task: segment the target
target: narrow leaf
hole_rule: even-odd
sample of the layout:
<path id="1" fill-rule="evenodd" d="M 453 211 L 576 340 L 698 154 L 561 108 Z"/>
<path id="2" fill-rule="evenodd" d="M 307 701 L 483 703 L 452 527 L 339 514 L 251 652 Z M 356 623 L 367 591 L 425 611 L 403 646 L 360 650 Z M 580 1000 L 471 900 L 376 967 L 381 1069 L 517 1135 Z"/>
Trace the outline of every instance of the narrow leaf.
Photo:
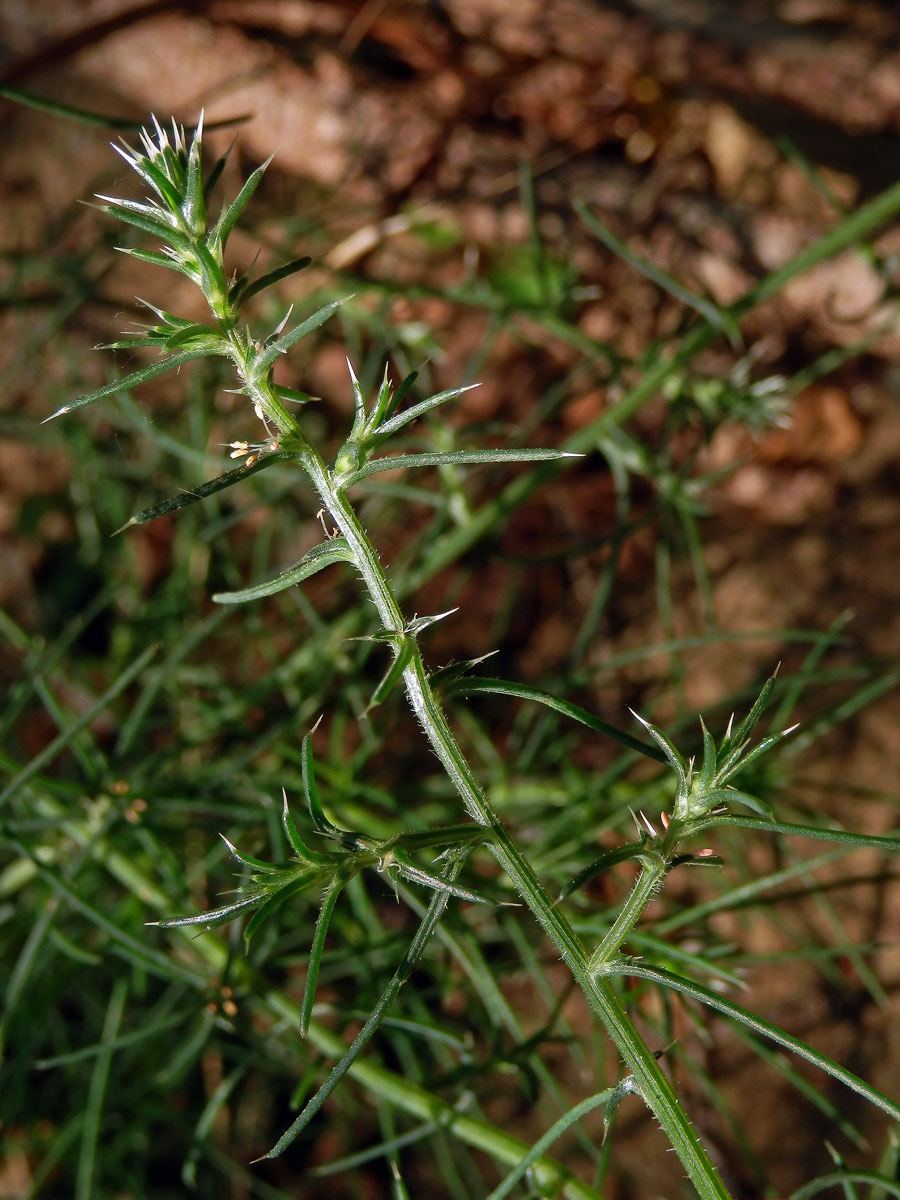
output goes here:
<path id="1" fill-rule="evenodd" d="M 418 370 L 414 370 L 405 377 L 394 391 L 389 394 L 389 398 L 383 412 L 377 411 L 378 422 L 385 418 L 389 418 L 392 412 L 395 411 L 415 384 L 419 374 Z"/>
<path id="2" fill-rule="evenodd" d="M 201 154 L 203 123 L 202 111 L 192 139 L 188 157 L 187 175 L 184 192 L 184 214 L 189 226 L 195 232 L 204 228 L 206 221 L 206 216 L 201 169 Z"/>
<path id="3" fill-rule="evenodd" d="M 426 412 L 442 404 L 454 399 L 468 391 L 481 385 L 476 383 L 471 385 L 455 388 L 439 393 L 419 403 L 389 419 L 376 430 L 377 436 L 379 441 L 394 433 L 401 428 L 417 419 Z"/>
<path id="4" fill-rule="evenodd" d="M 272 893 L 262 902 L 250 918 L 244 931 L 244 946 L 248 947 L 259 928 L 268 919 L 293 895 L 309 886 L 318 876 L 319 872 L 311 870 L 299 874 Z M 263 897 L 257 896 L 258 901 Z"/>
<path id="5" fill-rule="evenodd" d="M 284 868 L 276 864 L 269 863 L 242 852 L 226 837 L 220 833 L 220 837 L 225 844 L 231 854 L 237 861 L 255 871 L 266 874 L 271 873 L 276 873 Z"/>
<path id="6" fill-rule="evenodd" d="M 150 926 L 157 926 L 162 929 L 201 926 L 211 928 L 229 922 L 246 910 L 259 904 L 263 896 L 263 892 L 256 892 L 251 896 L 245 897 L 228 905 L 223 906 L 205 913 L 147 923 Z"/>
<path id="7" fill-rule="evenodd" d="M 658 728 L 646 720 L 633 710 L 629 710 L 632 714 L 644 727 L 660 748 L 666 760 L 679 777 L 679 781 L 682 788 L 686 787 L 688 777 L 686 764 L 680 753 L 668 737 Z"/>
<path id="8" fill-rule="evenodd" d="M 615 254 L 642 274 L 656 285 L 698 313 L 712 326 L 725 334 L 734 349 L 739 349 L 742 344 L 742 338 L 738 324 L 730 313 L 706 298 L 697 295 L 643 257 L 634 252 L 623 242 L 592 212 L 584 201 L 576 201 L 574 205 L 576 211 L 594 235 Z"/>
<path id="9" fill-rule="evenodd" d="M 728 786 L 723 788 L 711 790 L 707 796 L 710 808 L 720 804 L 740 804 L 750 809 L 761 817 L 769 824 L 774 820 L 772 807 L 768 802 L 749 793 Z"/>
<path id="10" fill-rule="evenodd" d="M 736 754 L 740 752 L 767 705 L 773 691 L 778 673 L 777 670 L 767 679 L 747 716 L 741 723 L 737 730 L 720 746 L 720 759 L 727 755 L 727 760 L 721 763 L 720 770 L 726 769 L 733 763 Z"/>
<path id="11" fill-rule="evenodd" d="M 278 357 L 297 342 L 327 321 L 344 301 L 339 300 L 328 303 L 318 310 L 300 325 L 270 344 L 262 354 L 256 359 L 255 370 L 260 374 L 264 373 L 275 361 Z"/>
<path id="12" fill-rule="evenodd" d="M 451 681 L 445 689 L 447 694 L 460 693 L 467 695 L 474 693 L 495 693 L 538 702 L 580 723 L 617 741 L 621 744 L 659 762 L 670 761 L 663 752 L 595 716 L 579 706 L 532 686 L 488 677 L 464 677 Z"/>
<path id="13" fill-rule="evenodd" d="M 195 359 L 219 353 L 218 348 L 202 347 L 183 351 L 167 358 L 161 362 L 149 365 L 77 399 L 61 407 L 48 417 L 44 419 L 44 423 L 104 398 L 129 389 Z"/>
<path id="14" fill-rule="evenodd" d="M 498 901 L 429 873 L 407 862 L 395 858 L 393 863 L 401 877 L 439 892 L 446 892 L 455 897 L 471 903 L 496 906 Z"/>
<path id="15" fill-rule="evenodd" d="M 604 853 L 584 868 L 565 885 L 558 898 L 560 902 L 567 898 L 596 876 L 623 862 L 641 858 L 643 851 L 643 842 L 633 842 L 622 845 Z"/>
<path id="16" fill-rule="evenodd" d="M 123 339 L 115 342 L 102 344 L 97 349 L 116 351 L 125 351 L 130 352 L 137 348 L 155 348 L 161 350 L 167 348 L 165 335 L 158 331 L 146 334 L 126 331 L 123 335 Z"/>
<path id="17" fill-rule="evenodd" d="M 352 561 L 352 553 L 344 538 L 336 538 L 311 548 L 298 562 L 272 579 L 249 588 L 231 592 L 215 593 L 212 598 L 214 602 L 221 604 L 237 604 L 257 600 L 277 593 L 301 582 L 328 566 L 338 562 Z"/>
<path id="18" fill-rule="evenodd" d="M 249 298 L 275 283 L 308 267 L 312 262 L 312 257 L 305 256 L 289 262 L 261 276 L 244 288 L 240 295 L 240 302 L 244 303 Z"/>
<path id="19" fill-rule="evenodd" d="M 280 451 L 263 455 L 254 463 L 231 470 L 190 490 L 145 509 L 134 516 L 116 532 L 120 533 L 132 526 L 143 524 L 200 501 L 217 492 L 234 485 L 276 463 L 288 461 L 296 457 L 289 451 Z M 226 603 L 230 601 L 218 601 Z"/>
<path id="20" fill-rule="evenodd" d="M 410 831 L 396 836 L 395 843 L 408 851 L 426 848 L 430 849 L 438 847 L 452 848 L 458 846 L 480 844 L 490 841 L 492 834 L 486 827 L 471 823 L 439 827 L 431 829 Z"/>
<path id="21" fill-rule="evenodd" d="M 187 327 L 175 330 L 166 337 L 165 342 L 166 348 L 171 349 L 194 340 L 207 339 L 204 343 L 209 349 L 211 353 L 218 353 L 224 355 L 228 354 L 228 344 L 224 336 L 212 326 L 201 323 L 193 323 Z"/>
<path id="22" fill-rule="evenodd" d="M 192 279 L 195 272 L 180 261 L 160 252 L 148 250 L 138 247 L 115 247 L 120 251 L 149 264 L 170 268 Z"/>
<path id="23" fill-rule="evenodd" d="M 112 142 L 112 148 L 121 155 L 146 183 L 156 192 L 173 215 L 181 214 L 181 198 L 177 189 L 163 171 L 151 158 L 136 156 L 123 140 L 121 147 Z M 113 198 L 112 203 L 130 204 L 126 201 L 117 201 Z"/>
<path id="24" fill-rule="evenodd" d="M 309 403 L 313 398 L 307 393 L 285 385 L 276 385 L 276 390 L 279 397 L 293 403 Z"/>
<path id="25" fill-rule="evenodd" d="M 524 1180 L 534 1165 L 556 1140 L 591 1111 L 604 1104 L 609 1105 L 604 1121 L 604 1141 L 607 1127 L 619 1102 L 626 1094 L 634 1091 L 633 1081 L 629 1077 L 616 1087 L 594 1095 L 578 1103 L 556 1121 L 533 1145 L 528 1152 L 488 1196 L 486 1200 L 504 1200 L 516 1186 Z M 542 1190 L 540 1194 L 552 1194 Z"/>
<path id="26" fill-rule="evenodd" d="M 348 356 L 346 363 L 350 378 L 355 410 L 355 417 L 350 435 L 351 439 L 358 435 L 365 425 L 366 412 L 365 405 L 365 399 L 361 387 L 350 360 Z"/>
<path id="27" fill-rule="evenodd" d="M 116 218 L 156 237 L 161 241 L 177 248 L 185 254 L 190 253 L 191 247 L 189 239 L 183 234 L 161 220 L 157 220 L 126 207 L 126 201 L 103 205 L 103 211 Z"/>
<path id="28" fill-rule="evenodd" d="M 172 329 L 185 329 L 194 327 L 196 322 L 188 318 L 182 318 L 140 297 L 136 297 L 137 303 L 155 314 L 163 326 Z"/>
<path id="29" fill-rule="evenodd" d="M 258 186 L 266 169 L 274 156 L 270 156 L 267 160 L 254 170 L 248 178 L 233 201 L 223 207 L 222 211 L 207 239 L 208 245 L 213 246 L 216 242 L 224 249 L 231 232 L 246 205 Z"/>
<path id="30" fill-rule="evenodd" d="M 703 759 L 696 786 L 701 792 L 706 793 L 712 788 L 715 775 L 717 758 L 715 740 L 701 717 L 700 721 L 703 739 Z"/>
<path id="31" fill-rule="evenodd" d="M 456 451 L 401 455 L 372 460 L 344 480 L 341 487 L 348 487 L 373 474 L 390 470 L 449 465 L 482 465 L 492 463 L 528 462 L 544 461 L 582 456 L 557 450 L 520 448 L 473 451 Z"/>
<path id="32" fill-rule="evenodd" d="M 202 272 L 201 287 L 211 308 L 215 309 L 216 301 L 214 297 L 227 295 L 228 288 L 222 264 L 216 256 L 211 253 L 204 242 L 198 241 L 194 247 Z"/>
<path id="33" fill-rule="evenodd" d="M 313 865 L 322 866 L 330 865 L 335 861 L 331 855 L 310 850 L 302 838 L 290 812 L 286 793 L 283 789 L 282 825 L 288 842 L 296 857 Z"/>
<path id="34" fill-rule="evenodd" d="M 739 815 L 724 815 L 712 816 L 691 823 L 690 830 L 692 834 L 712 827 L 725 826 L 753 829 L 766 833 L 780 833 L 833 842 L 853 848 L 860 847 L 871 847 L 890 853 L 900 853 L 900 836 L 870 835 L 838 829 L 789 823 Z"/>
<path id="35" fill-rule="evenodd" d="M 730 763 L 726 770 L 717 773 L 717 783 L 723 783 L 741 772 L 754 761 L 759 758 L 784 738 L 790 730 L 766 736 L 755 746 L 745 754 L 741 754 L 737 761 Z"/>
<path id="36" fill-rule="evenodd" d="M 626 1095 L 635 1094 L 636 1090 L 633 1076 L 628 1075 L 616 1086 L 609 1098 L 604 1116 L 603 1129 L 603 1136 L 601 1144 L 605 1145 L 614 1121 L 617 1110 L 619 1105 Z"/>
<path id="37" fill-rule="evenodd" d="M 299 1032 L 301 1037 L 306 1038 L 314 1003 L 316 987 L 328 929 L 334 909 L 341 892 L 348 881 L 350 873 L 342 870 L 331 881 L 323 897 L 316 924 L 308 961 L 307 974 L 300 1010 Z"/>
<path id="38" fill-rule="evenodd" d="M 473 659 L 459 662 L 451 662 L 443 667 L 437 668 L 429 674 L 429 680 L 433 688 L 449 695 L 453 689 L 452 685 L 456 684 L 467 672 L 500 652 L 495 650 Z M 460 686 L 459 691 L 465 690 Z"/>
<path id="39" fill-rule="evenodd" d="M 222 156 L 217 159 L 203 184 L 203 193 L 204 203 L 208 204 L 210 197 L 222 175 L 234 146 L 236 139 L 234 139 L 231 144 Z M 213 126 L 207 126 L 208 129 Z"/>
<path id="40" fill-rule="evenodd" d="M 392 392 L 389 375 L 389 367 L 386 365 L 378 392 L 366 425 L 366 432 L 368 437 L 377 431 L 381 423 L 387 415 L 388 411 L 392 406 Z"/>
<path id="41" fill-rule="evenodd" d="M 790 1050 L 827 1073 L 873 1104 L 889 1114 L 894 1121 L 900 1121 L 900 1105 L 827 1056 L 820 1053 L 805 1043 L 717 993 L 681 976 L 661 968 L 649 967 L 630 959 L 611 963 L 597 974 L 610 975 L 626 975 L 646 979 L 690 997 L 739 1022 L 754 1032 Z"/>
<path id="42" fill-rule="evenodd" d="M 401 680 L 404 672 L 412 657 L 415 645 L 413 638 L 395 634 L 391 640 L 396 644 L 399 639 L 400 646 L 385 675 L 377 686 L 367 707 L 367 712 L 384 702 L 394 690 L 397 685 Z"/>
<path id="43" fill-rule="evenodd" d="M 314 760 L 311 742 L 311 734 L 304 735 L 301 751 L 301 760 L 302 782 L 307 805 L 314 825 L 317 831 L 323 835 L 331 837 L 337 832 L 336 827 L 328 820 L 323 807 L 319 799 L 314 770 Z"/>
<path id="44" fill-rule="evenodd" d="M 406 633 L 415 637 L 424 630 L 449 616 L 454 614 L 459 611 L 457 607 L 441 613 L 412 618 L 406 626 Z"/>

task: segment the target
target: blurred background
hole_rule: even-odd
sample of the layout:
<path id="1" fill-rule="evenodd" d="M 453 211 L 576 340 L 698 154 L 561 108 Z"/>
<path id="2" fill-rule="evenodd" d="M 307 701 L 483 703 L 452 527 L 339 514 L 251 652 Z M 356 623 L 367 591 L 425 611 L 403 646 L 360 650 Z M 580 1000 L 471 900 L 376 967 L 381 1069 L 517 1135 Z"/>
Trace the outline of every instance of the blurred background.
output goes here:
<path id="1" fill-rule="evenodd" d="M 433 666 L 498 651 L 489 673 L 546 687 L 629 729 L 628 706 L 695 739 L 699 711 L 719 730 L 781 660 L 783 712 L 804 723 L 795 752 L 753 783 L 784 811 L 881 834 L 897 827 L 900 618 L 899 201 L 888 190 L 900 180 L 900 13 L 886 0 L 769 0 L 602 3 L 591 0 L 212 0 L 190 4 L 3 0 L 0 57 L 0 575 L 4 858 L 0 875 L 6 1042 L 0 1197 L 90 1197 L 391 1195 L 381 1159 L 320 1182 L 302 1172 L 394 1135 L 359 1092 L 282 1161 L 248 1170 L 289 1122 L 289 1099 L 319 1071 L 224 980 L 142 923 L 159 918 L 128 863 L 186 911 L 215 903 L 234 878 L 215 834 L 278 857 L 274 798 L 299 777 L 299 737 L 326 711 L 317 747 L 334 810 L 353 826 L 389 832 L 398 812 L 451 821 L 455 810 L 397 697 L 359 724 L 384 662 L 349 642 L 355 581 L 329 572 L 265 605 L 222 611 L 209 596 L 272 576 L 320 538 L 314 498 L 276 468 L 238 490 L 114 535 L 134 514 L 225 470 L 225 443 L 254 436 L 255 420 L 220 366 L 201 364 L 43 426 L 50 412 L 145 361 L 93 350 L 146 318 L 136 294 L 181 316 L 203 316 L 192 286 L 115 252 L 140 241 L 97 211 L 94 195 L 139 195 L 109 138 L 132 140 L 149 113 L 190 123 L 205 109 L 209 161 L 235 143 L 221 185 L 232 196 L 253 167 L 275 156 L 230 245 L 235 269 L 260 271 L 305 254 L 313 264 L 259 301 L 257 329 L 349 295 L 338 316 L 293 352 L 281 381 L 318 398 L 303 414 L 322 447 L 338 448 L 353 412 L 346 355 L 367 388 L 418 369 L 421 394 L 479 380 L 429 432 L 429 446 L 559 444 L 596 426 L 591 454 L 512 500 L 509 469 L 386 482 L 359 491 L 363 516 L 393 576 L 409 579 L 409 614 L 459 609 L 426 642 Z M 892 863 L 872 854 L 801 869 L 810 849 L 746 842 L 725 868 L 728 884 L 796 868 L 751 906 L 720 911 L 713 933 L 738 956 L 756 1009 L 896 1096 L 900 913 Z M 674 1071 L 736 1197 L 779 1196 L 830 1164 L 826 1137 L 871 1166 L 886 1147 L 884 1125 L 820 1076 L 791 1077 L 723 1028 L 714 1033 L 647 994 L 646 1027 L 677 1038 L 686 1058 Z M 563 881 L 626 831 L 619 817 L 641 792 L 612 744 L 493 696 L 453 714 L 479 771 L 506 818 Z M 399 1034 L 379 1052 L 453 1099 L 461 1077 L 496 1124 L 532 1141 L 555 1117 L 538 1103 L 537 1058 L 575 1099 L 590 1089 L 575 1050 L 587 1018 L 535 936 L 532 966 L 502 919 L 478 935 L 521 1026 L 479 1031 L 472 1075 L 420 1064 Z M 388 888 L 347 912 L 344 939 L 323 971 L 323 996 L 347 1031 L 410 934 Z M 603 1194 L 615 1199 L 690 1194 L 638 1103 L 623 1109 Z M 722 313 L 881 195 L 885 217 L 862 240 L 784 278 L 730 330 L 683 351 L 704 316 L 672 283 Z M 484 1195 L 497 1179 L 427 1146 L 406 1159 L 412 1195 Z M 311 924 L 285 918 L 252 967 L 299 995 Z M 440 964 L 416 986 L 459 1034 L 479 1024 L 472 983 Z M 674 878 L 667 913 L 700 901 L 707 882 Z M 656 371 L 660 380 L 621 423 L 602 419 Z M 588 1179 L 592 1154 L 574 1137 L 558 1155 Z M 383 955 L 368 975 L 360 949 L 377 926 Z M 584 912 L 626 894 L 599 883 Z M 697 953 L 708 935 L 689 925 L 683 945 Z"/>

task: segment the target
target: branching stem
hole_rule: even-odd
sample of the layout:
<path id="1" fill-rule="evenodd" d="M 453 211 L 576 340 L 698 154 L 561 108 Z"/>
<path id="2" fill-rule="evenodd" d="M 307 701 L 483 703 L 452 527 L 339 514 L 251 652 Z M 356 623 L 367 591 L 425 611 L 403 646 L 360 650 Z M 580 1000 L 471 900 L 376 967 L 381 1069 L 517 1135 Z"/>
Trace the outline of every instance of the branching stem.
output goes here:
<path id="1" fill-rule="evenodd" d="M 658 1120 L 703 1200 L 730 1200 L 728 1192 L 700 1142 L 666 1075 L 625 1011 L 610 980 L 593 974 L 595 955 L 591 957 L 560 908 L 552 900 L 479 785 L 449 725 L 441 705 L 432 688 L 417 644 L 402 676 L 409 701 L 428 740 L 458 792 L 471 819 L 491 831 L 490 848 L 518 894 L 557 949 L 613 1041 L 635 1081 L 635 1088 Z M 315 450 L 307 443 L 300 460 L 319 496 L 351 550 L 353 559 L 385 631 L 401 633 L 406 624 L 376 551 L 349 501 Z M 644 870 L 634 891 L 598 951 L 600 962 L 612 958 L 658 888 L 665 873 L 665 857 L 658 865 Z"/>
<path id="2" fill-rule="evenodd" d="M 591 956 L 558 905 L 554 903 L 484 793 L 456 740 L 433 689 L 412 629 L 406 621 L 374 547 L 346 495 L 349 480 L 364 468 L 364 452 L 352 438 L 365 436 L 367 428 L 364 398 L 354 378 L 358 420 L 334 470 L 328 468 L 281 400 L 272 374 L 277 357 L 328 316 L 333 306 L 327 306 L 284 335 L 284 321 L 266 342 L 259 342 L 237 321 L 239 286 L 229 284 L 224 267 L 224 243 L 265 169 L 256 170 L 212 229 L 208 229 L 200 166 L 200 129 L 187 147 L 183 131 L 173 127 L 172 141 L 155 121 L 155 133 L 141 133 L 145 153 L 125 149 L 123 155 L 158 198 L 145 204 L 111 200 L 107 211 L 166 242 L 172 258 L 142 251 L 140 257 L 177 268 L 201 286 L 218 327 L 200 326 L 155 309 L 161 323 L 134 343 L 170 350 L 187 344 L 187 356 L 217 354 L 229 357 L 265 431 L 270 450 L 295 455 L 341 534 L 396 655 L 403 654 L 403 680 L 409 702 L 472 821 L 489 833 L 486 841 L 523 903 L 528 907 L 569 968 L 624 1060 L 634 1085 L 663 1128 L 702 1200 L 730 1199 L 663 1070 L 624 1009 L 606 970 L 663 880 L 677 837 L 674 827 L 645 855 L 642 873 L 622 911 L 595 953 Z M 158 365 L 130 377 L 134 383 L 159 373 Z M 446 892 L 433 901 L 435 921 L 447 899 Z M 83 405 L 107 393 L 105 388 L 76 402 Z M 164 370 L 182 361 L 177 353 L 168 358 Z M 300 1023 L 309 1022 L 310 993 Z M 379 421 L 387 412 L 376 405 L 374 412 Z M 246 293 L 263 285 L 260 279 Z M 237 445 L 246 454 L 247 443 Z"/>

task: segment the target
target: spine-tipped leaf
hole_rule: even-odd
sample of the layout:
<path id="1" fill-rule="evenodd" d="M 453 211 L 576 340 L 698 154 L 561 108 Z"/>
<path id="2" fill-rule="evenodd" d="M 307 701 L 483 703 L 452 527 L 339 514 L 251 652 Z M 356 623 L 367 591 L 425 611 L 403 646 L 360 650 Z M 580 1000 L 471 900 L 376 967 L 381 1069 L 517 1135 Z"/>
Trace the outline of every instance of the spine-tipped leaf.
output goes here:
<path id="1" fill-rule="evenodd" d="M 177 230 L 172 226 L 159 219 L 155 219 L 140 210 L 144 207 L 135 203 L 132 209 L 127 201 L 117 201 L 104 206 L 104 211 L 122 221 L 153 235 L 162 241 L 172 245 L 185 252 L 190 250 L 191 244 L 187 236 Z"/>
<path id="2" fill-rule="evenodd" d="M 445 391 L 435 395 L 392 417 L 379 427 L 377 431 L 379 441 L 395 432 L 406 425 L 414 421 L 430 410 L 455 398 L 481 385 L 477 384 L 472 384 Z"/>
<path id="3" fill-rule="evenodd" d="M 311 742 L 311 734 L 306 734 L 303 740 L 301 751 L 301 765 L 304 794 L 313 824 L 316 829 L 320 834 L 330 837 L 336 832 L 335 828 L 329 820 L 319 799 L 314 770 L 314 760 Z"/>
<path id="4" fill-rule="evenodd" d="M 201 113 L 201 117 L 193 137 L 188 155 L 187 172 L 182 212 L 187 223 L 194 234 L 202 234 L 206 225 L 206 213 L 201 166 L 201 155 L 203 118 Z"/>
<path id="5" fill-rule="evenodd" d="M 45 419 L 45 423 L 58 417 L 107 397 L 131 388 L 195 359 L 218 353 L 218 348 L 206 346 L 183 351 L 167 358 L 161 362 L 149 365 L 131 374 L 102 387 L 61 407 L 49 417 Z"/>
<path id="6" fill-rule="evenodd" d="M 670 761 L 663 752 L 612 725 L 579 706 L 532 686 L 490 677 L 462 677 L 450 679 L 444 686 L 447 694 L 495 693 L 538 702 L 594 730 L 612 738 L 621 744 L 659 762 Z"/>
<path id="7" fill-rule="evenodd" d="M 289 808 L 286 792 L 283 792 L 282 824 L 286 838 L 296 858 L 315 866 L 327 866 L 334 861 L 332 855 L 313 851 L 307 846 L 300 834 Z"/>
<path id="8" fill-rule="evenodd" d="M 776 682 L 777 676 L 777 670 L 766 681 L 747 716 L 733 733 L 722 744 L 720 748 L 720 770 L 727 770 L 741 752 L 747 739 L 767 706 Z"/>
<path id="9" fill-rule="evenodd" d="M 396 644 L 399 640 L 399 647 L 385 675 L 377 687 L 367 708 L 367 712 L 384 702 L 400 682 L 405 670 L 412 658 L 415 646 L 414 638 L 406 635 L 394 635 L 389 639 Z"/>
<path id="10" fill-rule="evenodd" d="M 302 323 L 270 344 L 262 354 L 258 356 L 254 364 L 254 368 L 258 376 L 264 374 L 274 363 L 281 354 L 324 323 L 340 306 L 342 301 L 338 300 L 327 304 L 318 310 Z"/>
<path id="11" fill-rule="evenodd" d="M 259 904 L 260 900 L 259 894 L 255 894 L 222 907 L 203 913 L 184 917 L 167 919 L 151 923 L 163 929 L 200 926 L 206 928 L 211 928 L 227 923 Z"/>
<path id="12" fill-rule="evenodd" d="M 223 251 L 235 224 L 258 186 L 273 156 L 269 157 L 266 161 L 253 171 L 233 201 L 225 206 L 208 238 L 208 244 L 212 246 L 217 244 Z"/>
<path id="13" fill-rule="evenodd" d="M 367 463 L 343 481 L 342 486 L 348 487 L 371 475 L 386 471 L 434 466 L 467 465 L 482 465 L 494 463 L 514 463 L 543 461 L 582 456 L 567 452 L 555 450 L 521 448 L 472 451 L 456 451 L 401 455 L 375 459 Z"/>
<path id="14" fill-rule="evenodd" d="M 271 285 L 304 269 L 312 263 L 312 257 L 305 256 L 289 262 L 265 274 L 243 288 L 240 293 L 240 302 L 242 303 Z"/>
<path id="15" fill-rule="evenodd" d="M 120 532 L 132 526 L 146 523 L 198 502 L 217 492 L 234 485 L 276 463 L 288 461 L 294 457 L 289 451 L 281 451 L 267 454 L 259 458 L 256 462 L 234 469 L 178 495 L 143 510 L 134 516 L 116 532 Z"/>

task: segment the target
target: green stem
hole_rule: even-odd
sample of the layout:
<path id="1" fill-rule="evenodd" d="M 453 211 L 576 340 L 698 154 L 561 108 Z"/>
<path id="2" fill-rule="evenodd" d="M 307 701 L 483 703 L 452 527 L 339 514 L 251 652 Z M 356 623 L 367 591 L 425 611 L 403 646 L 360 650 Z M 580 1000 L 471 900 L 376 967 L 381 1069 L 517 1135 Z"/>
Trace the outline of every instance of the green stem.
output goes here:
<path id="1" fill-rule="evenodd" d="M 662 885 L 667 871 L 667 859 L 658 853 L 648 851 L 643 858 L 641 871 L 630 895 L 600 943 L 592 953 L 589 963 L 589 972 L 594 973 L 603 965 L 616 957 L 621 946 L 644 912 Z"/>
<path id="2" fill-rule="evenodd" d="M 451 730 L 441 706 L 432 689 L 418 646 L 413 644 L 411 658 L 403 673 L 408 698 L 427 738 L 457 790 L 471 819 L 491 831 L 490 848 L 521 898 L 560 953 L 611 1038 L 635 1081 L 635 1088 L 656 1117 L 703 1200 L 730 1200 L 727 1192 L 662 1069 L 626 1013 L 610 980 L 592 976 L 588 953 L 560 908 L 556 906 L 482 791 Z M 385 631 L 402 634 L 406 623 L 375 550 L 349 501 L 317 453 L 307 444 L 300 459 L 320 497 L 346 541 Z M 646 902 L 640 893 L 630 898 L 622 940 L 639 916 Z"/>
<path id="3" fill-rule="evenodd" d="M 481 789 L 454 736 L 431 685 L 417 643 L 405 641 L 411 656 L 402 674 L 408 698 L 428 740 L 458 792 L 471 819 L 492 833 L 488 844 L 515 889 L 563 958 L 618 1050 L 634 1080 L 635 1088 L 655 1115 L 703 1200 L 731 1200 L 664 1073 L 625 1011 L 610 980 L 592 974 L 587 951 L 561 910 L 556 906 Z M 406 622 L 373 545 L 345 495 L 339 478 L 332 474 L 278 398 L 268 373 L 257 377 L 254 368 L 258 346 L 235 329 L 231 313 L 213 303 L 213 309 L 230 348 L 230 355 L 262 420 L 272 422 L 297 451 L 299 461 L 345 539 L 385 631 L 405 636 Z M 636 922 L 653 892 L 644 897 L 639 884 L 614 928 L 620 943 Z M 393 652 L 400 653 L 401 640 L 398 635 Z"/>

